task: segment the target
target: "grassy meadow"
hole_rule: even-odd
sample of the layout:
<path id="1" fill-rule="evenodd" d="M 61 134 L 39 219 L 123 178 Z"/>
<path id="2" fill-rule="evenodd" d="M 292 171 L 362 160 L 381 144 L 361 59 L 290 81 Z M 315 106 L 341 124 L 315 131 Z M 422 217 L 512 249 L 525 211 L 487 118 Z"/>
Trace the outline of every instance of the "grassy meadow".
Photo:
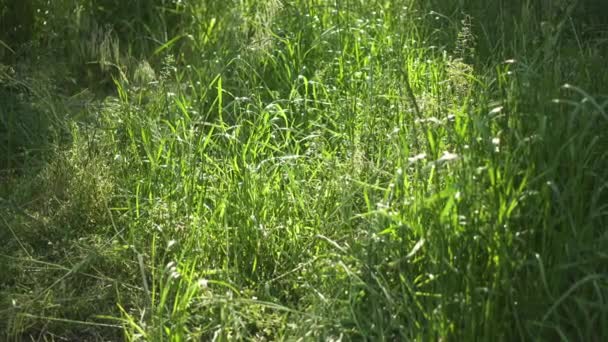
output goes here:
<path id="1" fill-rule="evenodd" d="M 536 341 L 605 341 L 608 336 L 608 24 L 601 1 L 463 0 L 136 0 L 22 1 L 0 0 L 0 66 L 0 341 Z"/>

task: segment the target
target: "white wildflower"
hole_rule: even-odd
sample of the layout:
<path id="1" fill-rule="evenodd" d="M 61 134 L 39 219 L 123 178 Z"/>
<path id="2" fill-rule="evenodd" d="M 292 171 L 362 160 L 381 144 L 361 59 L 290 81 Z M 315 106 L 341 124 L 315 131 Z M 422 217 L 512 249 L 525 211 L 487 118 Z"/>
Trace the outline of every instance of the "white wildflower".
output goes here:
<path id="1" fill-rule="evenodd" d="M 439 163 L 441 163 L 453 161 L 457 160 L 459 157 L 457 154 L 446 151 L 445 151 L 441 157 L 436 161 Z"/>
<path id="2" fill-rule="evenodd" d="M 425 153 L 421 153 L 407 159 L 410 163 L 414 163 L 418 161 L 426 159 L 426 155 Z"/>

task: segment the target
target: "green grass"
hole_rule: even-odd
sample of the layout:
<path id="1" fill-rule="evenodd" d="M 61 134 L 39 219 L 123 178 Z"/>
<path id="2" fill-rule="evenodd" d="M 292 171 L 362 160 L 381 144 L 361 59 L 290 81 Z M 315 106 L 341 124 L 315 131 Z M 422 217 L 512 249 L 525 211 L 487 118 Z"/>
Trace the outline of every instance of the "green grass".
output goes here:
<path id="1" fill-rule="evenodd" d="M 593 17 L 593 1 L 544 7 L 529 0 L 499 2 L 488 10 L 484 1 L 359 1 L 355 0 L 239 1 L 58 1 L 53 6 L 34 0 L 37 11 L 31 43 L 13 46 L 0 70 L 0 339 L 11 341 L 114 340 L 143 341 L 238 340 L 502 340 L 567 340 L 600 341 L 608 338 L 608 219 L 608 101 L 603 56 L 608 50 L 602 18 Z M 18 64 L 12 54 L 26 56 Z"/>

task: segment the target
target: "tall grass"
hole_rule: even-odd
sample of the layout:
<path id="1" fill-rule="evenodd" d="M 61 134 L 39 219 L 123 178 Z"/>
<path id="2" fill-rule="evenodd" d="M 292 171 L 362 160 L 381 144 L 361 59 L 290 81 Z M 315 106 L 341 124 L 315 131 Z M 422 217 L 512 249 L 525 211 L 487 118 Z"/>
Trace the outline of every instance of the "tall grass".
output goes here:
<path id="1" fill-rule="evenodd" d="M 60 2 L 38 13 L 36 37 L 23 51 L 47 51 L 41 57 L 3 68 L 0 83 L 9 104 L 1 113 L 2 160 L 0 200 L 1 237 L 0 330 L 6 340 L 323 340 L 601 340 L 606 337 L 608 281 L 606 266 L 606 130 L 608 112 L 601 56 L 606 50 L 599 24 L 593 20 L 593 34 L 578 19 L 583 7 L 560 5 L 548 9 L 530 1 L 499 2 L 489 10 L 483 2 L 313 0 L 290 1 L 135 1 L 119 5 L 111 1 Z"/>

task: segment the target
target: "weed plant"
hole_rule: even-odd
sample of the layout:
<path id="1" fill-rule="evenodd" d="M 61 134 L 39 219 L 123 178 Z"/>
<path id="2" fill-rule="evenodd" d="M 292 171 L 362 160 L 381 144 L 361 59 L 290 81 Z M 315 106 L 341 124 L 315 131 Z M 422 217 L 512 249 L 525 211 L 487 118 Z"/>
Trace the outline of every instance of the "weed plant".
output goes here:
<path id="1" fill-rule="evenodd" d="M 608 234 L 608 157 L 608 113 L 605 22 L 587 15 L 596 4 L 591 1 L 566 2 L 498 1 L 489 8 L 486 1 L 284 0 L 169 1 L 30 1 L 36 9 L 31 41 L 2 52 L 26 56 L 0 67 L 0 339 L 9 341 L 118 340 L 134 341 L 251 340 L 450 340 L 566 340 L 599 341 L 608 339 Z"/>

